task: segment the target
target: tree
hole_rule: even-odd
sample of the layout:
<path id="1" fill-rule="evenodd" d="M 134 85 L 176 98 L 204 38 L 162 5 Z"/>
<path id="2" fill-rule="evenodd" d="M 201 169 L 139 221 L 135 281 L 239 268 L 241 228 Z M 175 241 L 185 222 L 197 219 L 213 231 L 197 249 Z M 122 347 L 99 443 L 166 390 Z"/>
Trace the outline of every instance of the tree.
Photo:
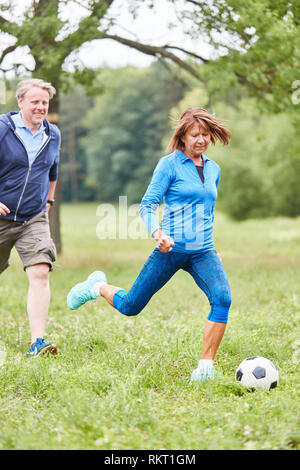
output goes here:
<path id="1" fill-rule="evenodd" d="M 118 202 L 118 195 L 127 195 L 129 203 L 139 202 L 151 177 L 154 168 L 161 155 L 161 140 L 168 131 L 170 109 L 182 98 L 184 87 L 180 81 L 174 82 L 173 76 L 158 63 L 154 63 L 149 67 L 144 69 L 140 68 L 128 67 L 115 71 L 110 69 L 101 75 L 105 82 L 106 93 L 96 98 L 94 105 L 87 113 L 82 121 L 82 125 L 86 128 L 86 136 L 81 139 L 81 147 L 86 157 L 87 175 L 87 184 L 93 189 L 97 200 Z"/>
<path id="2" fill-rule="evenodd" d="M 93 197 L 93 191 L 85 185 L 86 173 L 86 164 L 84 152 L 80 150 L 79 141 L 86 133 L 83 124 L 85 120 L 85 116 L 88 111 L 93 105 L 95 97 L 87 95 L 83 87 L 79 85 L 75 85 L 70 87 L 67 93 L 62 93 L 60 101 L 60 127 L 63 138 L 63 143 L 61 151 L 60 180 L 62 201 L 69 201 L 74 202 L 91 200 Z"/>
<path id="3" fill-rule="evenodd" d="M 0 31 L 5 39 L 10 42 L 2 51 L 0 57 L 0 70 L 7 72 L 5 63 L 6 58 L 19 48 L 31 55 L 34 65 L 30 67 L 23 64 L 13 64 L 12 68 L 19 73 L 29 72 L 38 77 L 51 82 L 57 90 L 57 94 L 50 104 L 49 119 L 58 124 L 59 118 L 60 92 L 66 88 L 71 75 L 73 80 L 85 85 L 91 91 L 97 90 L 94 86 L 95 71 L 79 67 L 71 74 L 67 72 L 64 67 L 68 57 L 85 43 L 94 40 L 111 39 L 149 55 L 173 62 L 195 76 L 198 75 L 196 68 L 184 60 L 168 45 L 154 46 L 109 33 L 116 19 L 109 16 L 109 10 L 115 0 L 85 0 L 79 1 L 53 0 L 32 0 L 29 5 L 17 19 L 13 0 L 9 0 L 0 7 Z M 51 228 L 53 237 L 57 247 L 57 251 L 61 252 L 61 242 L 59 226 L 59 209 L 60 192 L 58 188 L 56 195 L 57 203 L 56 208 L 51 215 Z M 70 8 L 77 5 L 84 10 L 83 16 L 75 27 L 71 21 L 63 20 L 61 13 L 64 8 Z M 133 1 L 130 8 L 138 6 L 139 1 Z M 189 51 L 180 50 L 188 55 Z M 191 55 L 196 58 L 196 54 Z M 201 57 L 197 56 L 200 61 Z"/>
<path id="4" fill-rule="evenodd" d="M 293 84 L 299 78 L 300 54 L 300 5 L 299 0 L 212 0 L 186 0 L 186 4 L 192 7 L 182 15 L 184 20 L 190 19 L 191 25 L 188 34 L 206 37 L 217 59 L 211 61 L 201 69 L 201 75 L 208 85 L 210 92 L 228 90 L 237 83 L 245 85 L 251 95 L 258 99 L 260 106 L 272 112 L 281 112 L 289 109 L 296 110 L 292 100 Z"/>
<path id="5" fill-rule="evenodd" d="M 163 61 L 176 64 L 194 76 L 206 82 L 210 94 L 229 89 L 238 82 L 243 84 L 257 98 L 260 105 L 277 112 L 288 108 L 296 115 L 295 106 L 292 102 L 293 85 L 298 78 L 300 55 L 300 7 L 299 0 L 202 0 L 167 0 L 178 8 L 178 18 L 184 21 L 189 20 L 187 34 L 205 37 L 212 51 L 209 59 L 199 52 L 195 53 L 170 44 L 154 46 L 114 34 L 112 28 L 117 20 L 109 14 L 115 0 L 32 0 L 21 16 L 16 18 L 14 0 L 8 0 L 0 8 L 0 30 L 9 41 L 0 56 L 0 69 L 5 70 L 5 59 L 19 48 L 30 53 L 34 63 L 31 68 L 27 66 L 29 72 L 53 83 L 59 92 L 51 103 L 50 116 L 54 122 L 58 122 L 60 93 L 67 85 L 70 74 L 66 72 L 65 65 L 70 55 L 84 44 L 93 40 L 110 39 Z M 95 71 L 77 66 L 72 74 L 74 79 L 95 91 Z M 62 9 L 78 5 L 84 12 L 81 19 L 75 26 L 66 19 L 62 19 Z M 59 211 L 55 210 L 52 214 L 53 235 L 59 252 L 61 247 L 59 228 Z M 128 5 L 134 15 L 141 4 L 141 0 L 131 0 Z M 24 64 L 13 64 L 15 71 L 24 71 Z M 157 0 L 144 0 L 149 7 L 153 6 Z M 295 125 L 300 128 L 299 119 L 295 118 Z M 182 60 L 182 54 L 190 60 Z M 195 63 L 205 65 L 200 67 Z"/>
<path id="6" fill-rule="evenodd" d="M 300 59 L 300 0 L 186 0 L 186 5 L 190 6 L 183 15 L 184 20 L 189 18 L 192 26 L 187 34 L 206 36 L 216 58 L 200 67 L 199 72 L 214 110 L 219 110 L 218 101 L 223 101 L 226 94 L 229 99 L 236 93 L 236 112 L 231 117 L 231 124 L 234 128 L 234 135 L 227 156 L 222 163 L 223 183 L 225 197 L 223 207 L 236 218 L 245 218 L 251 216 L 279 215 L 296 216 L 300 214 L 300 193 L 297 179 L 300 169 L 300 142 L 298 137 L 300 133 L 299 100 L 300 83 L 299 79 Z M 256 100 L 244 103 L 245 92 Z M 259 160 L 248 156 L 255 150 L 260 156 Z M 231 200 L 226 200 L 225 193 L 231 196 Z M 233 142 L 238 135 L 240 142 Z"/>

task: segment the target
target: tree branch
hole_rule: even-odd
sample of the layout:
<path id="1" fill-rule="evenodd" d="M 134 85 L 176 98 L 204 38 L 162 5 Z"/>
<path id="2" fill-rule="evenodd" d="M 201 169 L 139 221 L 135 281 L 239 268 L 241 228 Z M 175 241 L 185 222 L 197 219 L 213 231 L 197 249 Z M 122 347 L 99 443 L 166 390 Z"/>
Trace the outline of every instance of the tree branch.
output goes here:
<path id="1" fill-rule="evenodd" d="M 197 6 L 201 7 L 202 5 L 201 3 L 195 0 L 184 0 L 188 3 L 191 3 Z"/>
<path id="2" fill-rule="evenodd" d="M 158 58 L 159 63 L 161 63 L 163 67 L 167 70 L 171 77 L 173 77 L 174 81 L 176 81 L 181 84 L 182 87 L 186 87 L 187 85 L 187 83 L 185 79 L 181 78 L 178 74 L 174 73 L 174 71 L 165 60 L 161 57 Z"/>
<path id="3" fill-rule="evenodd" d="M 9 23 L 8 19 L 7 21 L 3 16 L 0 16 L 0 25 L 7 23 Z"/>
<path id="4" fill-rule="evenodd" d="M 209 61 L 198 54 L 187 50 L 178 46 L 167 45 L 157 46 L 142 43 L 137 40 L 133 40 L 116 35 L 112 35 L 99 30 L 99 22 L 104 16 L 106 12 L 112 4 L 114 0 L 96 0 L 89 3 L 91 14 L 80 21 L 77 30 L 72 33 L 60 42 L 58 46 L 60 48 L 61 62 L 73 51 L 77 49 L 85 42 L 96 39 L 110 39 L 117 42 L 148 55 L 164 60 L 168 60 L 176 64 L 181 68 L 198 79 L 199 75 L 196 67 L 177 56 L 172 50 L 176 50 L 182 52 L 188 56 L 206 63 Z M 35 6 L 35 16 L 39 16 L 43 10 L 41 7 L 46 6 L 49 0 L 41 0 Z M 6 54 L 13 51 L 17 47 L 17 43 L 14 46 L 10 46 L 4 50 L 0 58 L 2 61 Z M 0 23 L 7 23 L 12 24 L 0 15 Z M 59 0 L 54 0 L 55 4 Z"/>
<path id="5" fill-rule="evenodd" d="M 166 44 L 167 45 L 163 46 L 164 48 L 169 49 L 175 49 L 185 53 L 190 56 L 200 60 L 205 63 L 207 63 L 211 61 L 209 60 L 204 58 L 193 52 L 187 50 L 183 48 L 177 46 L 173 46 Z"/>
<path id="6" fill-rule="evenodd" d="M 110 7 L 114 0 L 102 0 L 107 6 L 108 9 Z"/>
<path id="7" fill-rule="evenodd" d="M 102 39 L 110 39 L 135 49 L 147 55 L 158 57 L 163 57 L 170 60 L 178 65 L 184 69 L 197 78 L 199 78 L 199 75 L 196 69 L 187 63 L 171 52 L 166 49 L 170 46 L 161 46 L 161 47 L 145 44 L 115 35 L 111 35 L 104 32 L 101 36 Z M 192 55 L 194 54 L 187 51 L 183 51 L 188 54 Z"/>
<path id="8" fill-rule="evenodd" d="M 0 64 L 1 64 L 3 60 L 8 53 L 13 52 L 19 45 L 17 41 L 15 44 L 7 47 L 2 53 L 0 57 Z"/>
<path id="9" fill-rule="evenodd" d="M 49 2 L 49 0 L 39 0 L 39 2 L 34 2 L 34 17 L 38 17 L 42 16 L 43 12 L 45 9 L 45 8 Z M 56 10 L 58 6 L 58 0 L 55 0 L 56 6 Z"/>
<path id="10" fill-rule="evenodd" d="M 18 28 L 19 27 L 18 24 L 13 21 L 8 20 L 1 15 L 0 16 L 0 26 L 3 25 L 9 25 L 10 27 L 13 26 L 14 28 Z"/>
<path id="11" fill-rule="evenodd" d="M 0 17 L 0 33 L 3 32 L 16 36 L 18 31 L 19 31 L 19 25 L 16 23 L 12 21 L 5 19 L 1 14 Z M 1 28 L 1 26 L 4 26 L 4 28 Z"/>
<path id="12" fill-rule="evenodd" d="M 78 48 L 85 42 L 93 40 L 102 38 L 102 33 L 98 30 L 101 18 L 102 19 L 114 0 L 98 0 L 91 4 L 90 9 L 87 7 L 90 11 L 90 15 L 85 17 L 80 21 L 76 30 L 60 42 L 60 46 L 64 47 L 64 57 L 66 57 L 74 50 Z M 104 3 L 105 7 L 102 7 Z"/>

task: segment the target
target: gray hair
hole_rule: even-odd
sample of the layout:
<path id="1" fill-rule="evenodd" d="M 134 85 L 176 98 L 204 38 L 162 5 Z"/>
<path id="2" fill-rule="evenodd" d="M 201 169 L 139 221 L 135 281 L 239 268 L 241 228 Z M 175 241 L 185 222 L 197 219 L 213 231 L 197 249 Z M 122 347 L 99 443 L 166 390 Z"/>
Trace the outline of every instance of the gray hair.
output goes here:
<path id="1" fill-rule="evenodd" d="M 49 99 L 53 98 L 54 94 L 56 94 L 56 90 L 51 84 L 51 83 L 43 81 L 42 79 L 32 78 L 30 79 L 25 79 L 18 83 L 16 91 L 16 96 L 17 100 L 20 98 L 24 98 L 25 94 L 33 87 L 36 87 L 44 89 L 49 92 Z"/>

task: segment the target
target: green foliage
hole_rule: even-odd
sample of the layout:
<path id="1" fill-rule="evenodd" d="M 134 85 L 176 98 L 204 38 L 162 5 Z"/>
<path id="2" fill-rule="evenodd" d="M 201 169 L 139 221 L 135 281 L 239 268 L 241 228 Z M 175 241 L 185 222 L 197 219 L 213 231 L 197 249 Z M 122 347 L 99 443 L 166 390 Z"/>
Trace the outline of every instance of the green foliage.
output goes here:
<path id="1" fill-rule="evenodd" d="M 68 93 L 61 96 L 61 107 L 60 122 L 62 134 L 62 159 L 61 170 L 62 194 L 64 201 L 79 200 L 117 201 L 120 195 L 127 195 L 129 202 L 139 202 L 146 189 L 157 161 L 164 155 L 172 130 L 173 122 L 185 108 L 192 106 L 203 106 L 227 121 L 232 137 L 228 147 L 217 146 L 208 150 L 207 154 L 221 165 L 221 177 L 217 207 L 238 220 L 276 215 L 298 216 L 300 208 L 300 190 L 298 179 L 300 167 L 298 130 L 299 122 L 294 114 L 262 112 L 255 99 L 247 97 L 245 90 L 239 85 L 217 97 L 209 92 L 207 86 L 190 79 L 186 87 L 179 81 L 174 82 L 173 75 L 156 63 L 149 68 L 141 69 L 132 67 L 98 72 L 96 79 L 97 86 L 105 92 L 95 99 L 88 96 L 81 87 L 75 87 L 73 82 Z M 1 108 L 2 112 L 17 107 L 13 103 L 14 84 L 12 83 L 7 94 L 9 103 Z"/>
<path id="2" fill-rule="evenodd" d="M 158 63 L 147 69 L 128 68 L 108 71 L 102 74 L 106 93 L 96 99 L 94 105 L 81 122 L 86 131 L 86 135 L 82 140 L 82 150 L 86 155 L 88 171 L 87 184 L 94 189 L 96 199 L 107 201 L 117 201 L 119 195 L 126 194 L 131 202 L 138 202 L 143 195 L 156 163 L 161 156 L 161 140 L 168 130 L 168 120 L 169 110 L 183 95 L 183 85 L 179 82 L 175 82 L 172 76 L 163 68 Z"/>
<path id="3" fill-rule="evenodd" d="M 246 86 L 248 90 L 254 97 L 259 98 L 258 105 L 264 110 L 271 112 L 284 112 L 293 106 L 291 99 L 291 92 L 292 83 L 299 78 L 298 73 L 300 62 L 300 31 L 299 27 L 300 15 L 299 2 L 295 0 L 290 1 L 256 0 L 247 1 L 241 0 L 215 0 L 211 2 L 198 1 L 192 13 L 187 13 L 193 24 L 191 34 L 202 34 L 209 38 L 209 42 L 221 56 L 218 60 L 212 61 L 200 68 L 199 73 L 206 82 L 211 92 L 218 93 L 221 88 L 221 93 L 238 82 Z"/>
<path id="4" fill-rule="evenodd" d="M 75 86 L 73 81 L 73 85 L 68 93 L 62 95 L 60 109 L 60 127 L 62 135 L 61 161 L 60 168 L 60 177 L 62 193 L 62 199 L 65 201 L 83 201 L 93 199 L 91 192 L 85 183 L 86 175 L 86 163 L 84 153 L 80 151 L 79 143 L 79 139 L 86 134 L 85 130 L 82 126 L 82 121 L 87 111 L 93 104 L 93 97 L 87 95 L 81 86 Z"/>
<path id="5" fill-rule="evenodd" d="M 0 58 L 0 65 L 6 54 L 13 52 L 15 48 L 26 46 L 35 63 L 33 74 L 38 77 L 51 82 L 59 91 L 68 89 L 71 74 L 66 71 L 65 64 L 71 53 L 75 51 L 84 43 L 95 39 L 101 39 L 102 33 L 99 28 L 100 23 L 111 3 L 103 0 L 94 0 L 86 2 L 82 5 L 85 9 L 86 16 L 79 21 L 76 29 L 69 19 L 61 20 L 61 11 L 66 3 L 56 0 L 47 0 L 42 2 L 31 2 L 24 6 L 22 13 L 17 18 L 14 9 L 14 2 L 8 2 L 5 11 L 5 18 L 0 16 L 0 33 L 7 33 L 16 39 L 15 44 L 4 51 Z M 87 87 L 88 91 L 99 91 L 93 89 L 95 74 L 92 70 L 82 70 L 77 64 L 76 71 L 71 77 Z"/>
<path id="6" fill-rule="evenodd" d="M 175 0 L 168 0 L 178 8 L 178 18 L 189 19 L 189 27 L 187 33 L 197 38 L 201 35 L 216 52 L 215 57 L 199 68 L 199 74 L 212 90 L 225 89 L 239 82 L 245 85 L 254 96 L 260 98 L 260 104 L 272 112 L 284 111 L 287 107 L 291 107 L 291 87 L 293 82 L 298 79 L 297 72 L 299 70 L 300 48 L 300 12 L 298 0 L 285 1 L 263 0 L 214 0 L 210 2 L 186 0 L 182 3 Z M 6 10 L 10 12 L 11 19 L 1 16 L 0 31 L 16 38 L 16 44 L 4 52 L 4 56 L 13 51 L 14 47 L 27 46 L 35 61 L 35 74 L 47 80 L 52 80 L 57 87 L 64 86 L 66 77 L 65 63 L 71 53 L 78 50 L 84 43 L 97 39 L 103 39 L 117 19 L 111 15 L 109 23 L 103 20 L 113 1 L 95 0 L 83 2 L 85 14 L 75 27 L 69 20 L 62 20 L 60 13 L 64 2 L 56 0 L 48 0 L 41 2 L 30 2 L 25 8 L 25 13 L 14 21 L 14 5 L 12 1 L 7 1 Z M 112 39 L 157 57 L 158 52 L 150 46 L 111 35 Z M 128 10 L 134 17 L 139 14 L 140 2 L 134 1 L 128 6 Z M 82 69 L 77 65 L 77 79 L 82 83 Z M 155 0 L 144 3 L 150 8 L 155 7 Z M 87 85 L 95 78 L 93 74 L 88 76 Z M 171 52 L 163 47 L 161 52 Z M 179 63 L 179 58 L 175 57 L 175 62 Z M 181 66 L 190 66 L 181 62 Z"/>
<path id="7" fill-rule="evenodd" d="M 97 0 L 83 2 L 85 14 L 74 27 L 67 19 L 62 20 L 59 13 L 63 3 L 56 0 L 46 0 L 42 2 L 29 2 L 22 17 L 14 17 L 14 2 L 7 1 L 5 17 L 0 16 L 0 29 L 3 34 L 15 37 L 16 42 L 0 60 L 15 47 L 27 46 L 35 61 L 35 75 L 50 81 L 58 88 L 59 97 L 51 102 L 54 112 L 58 112 L 60 96 L 68 91 L 68 97 L 60 107 L 63 136 L 62 178 L 64 200 L 117 200 L 118 195 L 127 194 L 131 202 L 140 200 L 157 161 L 164 153 L 170 135 L 169 114 L 176 118 L 184 108 L 199 104 L 228 119 L 232 135 L 230 146 L 225 149 L 214 148 L 209 154 L 221 164 L 222 176 L 219 193 L 219 205 L 234 218 L 260 217 L 278 214 L 297 216 L 300 210 L 300 191 L 298 181 L 300 157 L 298 105 L 292 100 L 293 85 L 298 78 L 300 54 L 300 10 L 298 1 L 270 0 L 240 0 L 186 1 L 179 4 L 174 0 L 170 0 L 180 11 L 179 17 L 190 20 L 188 34 L 205 37 L 207 42 L 215 51 L 214 59 L 197 67 L 201 81 L 189 79 L 187 88 L 173 77 L 180 78 L 177 69 L 171 67 L 168 73 L 156 65 L 148 69 L 140 70 L 132 68 L 104 72 L 104 76 L 95 70 L 89 70 L 76 64 L 72 73 L 66 71 L 66 63 L 71 54 L 75 52 L 86 42 L 104 37 L 116 19 L 112 17 L 105 27 L 102 21 L 112 2 Z M 82 84 L 87 92 L 99 95 L 96 103 L 86 116 L 85 109 L 91 105 L 86 97 L 74 90 L 74 82 Z M 140 14 L 140 1 L 132 1 L 127 9 L 134 16 Z M 75 157 L 69 158 L 72 125 L 75 133 Z M 134 42 L 130 45 L 151 54 L 149 49 L 140 48 L 141 44 Z M 148 7 L 155 7 L 155 0 L 145 2 Z M 73 96 L 74 100 L 74 104 L 66 102 Z M 255 101 L 246 101 L 250 95 Z M 66 123 L 69 117 L 73 124 Z M 8 107 L 2 106 L 1 113 Z"/>
<path id="8" fill-rule="evenodd" d="M 298 413 L 299 393 L 299 239 L 300 219 L 277 218 L 261 221 L 232 222 L 221 214 L 216 214 L 215 239 L 217 249 L 221 254 L 230 282 L 233 300 L 227 329 L 216 359 L 216 369 L 221 373 L 217 381 L 195 386 L 189 386 L 190 375 L 199 360 L 204 323 L 209 311 L 209 302 L 186 272 L 178 272 L 137 317 L 124 317 L 100 299 L 75 311 L 67 310 L 66 295 L 72 285 L 83 280 L 94 269 L 105 269 L 109 282 L 129 289 L 153 246 L 153 240 L 98 240 L 95 235 L 96 217 L 96 203 L 62 206 L 62 233 L 65 250 L 51 276 L 51 307 L 46 337 L 57 344 L 60 354 L 56 357 L 29 360 L 24 356 L 28 347 L 29 329 L 26 313 L 27 281 L 19 259 L 14 251 L 10 268 L 1 275 L 0 312 L 1 346 L 5 347 L 7 357 L 0 367 L 0 415 L 1 419 L 0 446 L 3 450 L 73 449 L 138 450 L 142 449 L 241 450 L 300 450 Z M 260 391 L 250 393 L 234 380 L 234 374 L 242 359 L 254 355 L 262 355 L 272 360 L 279 370 L 279 386 L 269 392 Z"/>
<path id="9" fill-rule="evenodd" d="M 297 135 L 291 118 L 288 114 L 282 113 L 277 115 L 263 114 L 257 109 L 255 100 L 241 100 L 236 110 L 227 108 L 221 105 L 215 107 L 219 116 L 229 119 L 229 126 L 232 132 L 232 139 L 227 149 L 216 149 L 216 160 L 221 164 L 222 178 L 220 186 L 220 199 L 221 207 L 229 214 L 238 219 L 245 219 L 249 217 L 266 217 L 274 215 L 297 216 L 300 210 L 300 190 L 296 180 L 296 170 L 300 168 L 299 150 L 293 143 L 297 141 Z"/>
<path id="10" fill-rule="evenodd" d="M 297 216 L 300 212 L 300 188 L 297 182 L 300 167 L 299 148 L 297 129 L 294 124 L 294 116 L 287 113 L 262 113 L 255 100 L 247 98 L 244 91 L 237 87 L 231 90 L 230 94 L 223 96 L 223 101 L 217 101 L 215 97 L 208 98 L 203 87 L 196 87 L 185 94 L 183 100 L 176 105 L 171 111 L 171 115 L 178 115 L 184 108 L 192 106 L 204 106 L 218 117 L 226 120 L 226 124 L 231 132 L 231 139 L 228 147 L 222 147 L 218 144 L 208 149 L 207 155 L 216 161 L 221 167 L 221 179 L 219 185 L 217 207 L 239 221 L 249 218 L 266 217 L 274 215 Z"/>

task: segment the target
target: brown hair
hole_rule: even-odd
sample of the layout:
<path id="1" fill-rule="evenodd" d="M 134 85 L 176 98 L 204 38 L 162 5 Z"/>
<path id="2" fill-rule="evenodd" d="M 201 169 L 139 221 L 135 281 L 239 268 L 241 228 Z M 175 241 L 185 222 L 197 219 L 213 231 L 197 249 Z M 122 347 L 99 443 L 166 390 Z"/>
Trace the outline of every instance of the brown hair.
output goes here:
<path id="1" fill-rule="evenodd" d="M 167 150 L 172 152 L 176 150 L 184 150 L 184 145 L 182 138 L 190 127 L 196 123 L 197 123 L 211 135 L 211 141 L 214 146 L 217 139 L 224 144 L 222 145 L 228 145 L 231 135 L 229 130 L 221 124 L 225 120 L 217 119 L 203 108 L 195 107 L 193 108 L 189 108 L 182 113 L 178 121 L 173 134 L 168 145 Z"/>

